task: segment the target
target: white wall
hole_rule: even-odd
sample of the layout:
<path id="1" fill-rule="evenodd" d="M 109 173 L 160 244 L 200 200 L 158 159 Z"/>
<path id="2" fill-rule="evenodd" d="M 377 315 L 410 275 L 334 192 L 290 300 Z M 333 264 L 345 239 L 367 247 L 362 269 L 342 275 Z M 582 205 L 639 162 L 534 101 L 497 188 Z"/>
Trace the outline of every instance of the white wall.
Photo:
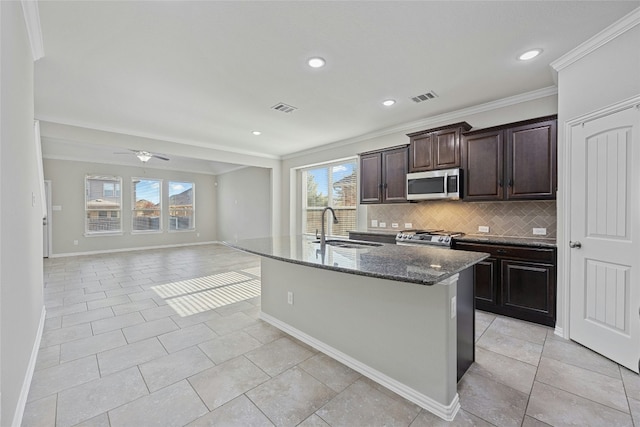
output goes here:
<path id="1" fill-rule="evenodd" d="M 558 285 L 557 294 L 558 298 L 556 330 L 568 339 L 568 292 L 566 285 L 568 240 L 564 234 L 571 228 L 565 218 L 566 204 L 570 190 L 567 186 L 565 173 L 568 163 L 566 133 L 566 122 L 578 117 L 640 94 L 640 24 L 639 9 L 635 9 L 636 26 L 616 37 L 574 62 L 564 66 L 558 73 L 558 182 Z M 578 48 L 578 52 L 584 49 Z"/>
<path id="2" fill-rule="evenodd" d="M 477 129 L 554 114 L 557 112 L 557 98 L 554 94 L 527 101 L 486 111 L 464 114 L 464 112 L 448 114 L 446 119 L 440 122 L 434 121 L 427 126 L 413 128 L 398 126 L 401 130 L 380 136 L 372 136 L 368 138 L 359 138 L 358 141 L 346 144 L 333 144 L 321 150 L 314 150 L 287 157 L 282 164 L 282 183 L 283 181 L 281 216 L 281 229 L 284 234 L 300 234 L 299 220 L 294 216 L 298 211 L 297 207 L 300 205 L 298 191 L 291 192 L 290 189 L 297 189 L 295 169 L 307 165 L 351 157 L 362 152 L 404 144 L 408 144 L 409 139 L 405 134 L 426 129 L 433 128 L 461 121 L 465 121 Z M 360 205 L 359 218 L 366 218 L 365 205 Z M 473 107 L 465 110 L 474 111 Z"/>
<path id="3" fill-rule="evenodd" d="M 18 408 L 20 395 L 25 379 L 36 338 L 43 307 L 43 263 L 42 258 L 43 242 L 41 197 L 34 140 L 34 112 L 33 61 L 21 3 L 2 1 L 0 5 L 0 94 L 1 133 L 0 138 L 0 190 L 1 194 L 0 219 L 1 240 L 0 249 L 0 363 L 1 411 L 0 425 L 5 426 L 11 425 L 17 412 L 20 418 L 23 408 Z"/>
<path id="4" fill-rule="evenodd" d="M 218 240 L 233 240 L 245 238 L 271 236 L 271 213 L 271 173 L 270 169 L 255 167 L 249 167 L 217 176 L 217 232 Z"/>
<path id="5" fill-rule="evenodd" d="M 215 176 L 210 175 L 151 168 L 62 160 L 44 159 L 45 179 L 52 181 L 52 205 L 62 207 L 61 211 L 53 211 L 50 223 L 52 228 L 52 250 L 53 256 L 64 254 L 140 248 L 145 247 L 211 242 L 216 240 L 216 189 L 214 185 Z M 85 208 L 84 188 L 85 176 L 94 174 L 101 175 L 113 175 L 122 177 L 122 218 L 123 234 L 115 236 L 84 236 L 85 228 L 84 222 Z M 132 194 L 131 177 L 145 177 L 163 180 L 163 231 L 158 233 L 131 234 L 131 220 Z M 195 231 L 167 231 L 167 184 L 169 180 L 195 182 Z M 78 240 L 78 245 L 74 245 L 74 240 Z"/>

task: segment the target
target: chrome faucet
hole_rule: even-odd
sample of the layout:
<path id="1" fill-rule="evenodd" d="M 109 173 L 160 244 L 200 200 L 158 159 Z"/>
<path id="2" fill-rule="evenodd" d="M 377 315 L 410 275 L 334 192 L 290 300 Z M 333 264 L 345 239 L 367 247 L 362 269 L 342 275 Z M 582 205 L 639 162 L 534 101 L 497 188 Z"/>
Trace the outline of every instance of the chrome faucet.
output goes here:
<path id="1" fill-rule="evenodd" d="M 327 210 L 331 211 L 332 214 L 334 219 L 334 224 L 338 224 L 338 220 L 336 215 L 334 209 L 330 207 L 325 207 L 322 213 L 321 220 L 321 234 L 320 238 L 321 248 L 323 248 L 324 250 L 326 238 L 325 231 L 325 214 Z"/>

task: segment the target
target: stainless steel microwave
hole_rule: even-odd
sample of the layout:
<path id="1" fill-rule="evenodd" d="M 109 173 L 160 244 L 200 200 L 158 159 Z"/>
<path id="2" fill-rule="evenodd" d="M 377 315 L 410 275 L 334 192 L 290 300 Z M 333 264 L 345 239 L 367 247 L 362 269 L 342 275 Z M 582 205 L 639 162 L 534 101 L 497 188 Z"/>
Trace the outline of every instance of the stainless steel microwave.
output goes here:
<path id="1" fill-rule="evenodd" d="M 407 173 L 407 200 L 411 200 L 415 201 L 422 200 L 451 199 L 458 200 L 461 196 L 461 171 L 458 167 L 454 169 L 450 169 L 411 173 Z"/>

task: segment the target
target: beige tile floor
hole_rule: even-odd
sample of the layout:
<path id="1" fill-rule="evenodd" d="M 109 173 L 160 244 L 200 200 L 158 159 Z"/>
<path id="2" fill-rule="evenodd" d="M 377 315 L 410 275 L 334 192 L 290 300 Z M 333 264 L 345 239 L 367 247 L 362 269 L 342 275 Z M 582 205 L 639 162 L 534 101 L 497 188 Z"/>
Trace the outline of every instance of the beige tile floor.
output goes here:
<path id="1" fill-rule="evenodd" d="M 453 424 L 445 422 L 319 352 L 259 320 L 259 258 L 218 245 L 202 246 L 45 260 L 45 299 L 47 314 L 44 334 L 23 420 L 23 426 L 296 426 L 530 426 L 640 426 L 640 376 L 574 343 L 558 338 L 547 328 L 479 311 L 476 316 L 477 360 L 458 385 L 462 409 Z"/>

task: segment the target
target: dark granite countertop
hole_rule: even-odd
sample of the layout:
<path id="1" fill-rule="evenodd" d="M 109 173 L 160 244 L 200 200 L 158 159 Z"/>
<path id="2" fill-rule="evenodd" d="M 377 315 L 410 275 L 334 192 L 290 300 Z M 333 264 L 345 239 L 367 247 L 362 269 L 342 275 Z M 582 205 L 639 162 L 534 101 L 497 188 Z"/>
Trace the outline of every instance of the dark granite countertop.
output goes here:
<path id="1" fill-rule="evenodd" d="M 360 248 L 344 248 L 327 245 L 323 254 L 319 243 L 305 236 L 297 236 L 289 236 L 248 239 L 231 242 L 223 242 L 228 246 L 251 253 L 287 262 L 359 275 L 427 285 L 433 285 L 467 268 L 488 257 L 488 254 L 477 252 L 461 251 L 427 247 L 403 246 L 392 244 L 377 244 L 380 246 L 364 246 Z M 353 240 L 342 239 L 346 242 L 358 242 Z"/>
<path id="2" fill-rule="evenodd" d="M 454 238 L 454 241 L 461 242 L 496 244 L 515 245 L 535 247 L 541 247 L 556 248 L 556 240 L 552 238 L 534 238 L 497 236 L 475 235 L 466 235 L 464 236 Z"/>

